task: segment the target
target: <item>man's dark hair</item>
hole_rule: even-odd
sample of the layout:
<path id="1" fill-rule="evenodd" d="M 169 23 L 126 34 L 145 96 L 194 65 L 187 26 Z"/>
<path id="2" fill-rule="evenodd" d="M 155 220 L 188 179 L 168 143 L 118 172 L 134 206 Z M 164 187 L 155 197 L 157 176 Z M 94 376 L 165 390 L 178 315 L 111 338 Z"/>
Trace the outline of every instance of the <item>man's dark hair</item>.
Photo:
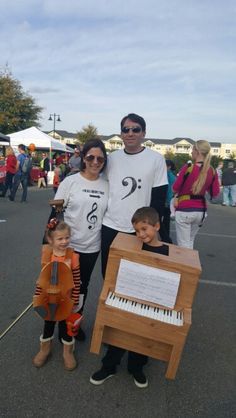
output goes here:
<path id="1" fill-rule="evenodd" d="M 136 114 L 132 113 L 131 113 L 121 119 L 121 129 L 122 129 L 126 120 L 129 119 L 133 122 L 138 123 L 141 127 L 143 132 L 146 132 L 146 123 L 144 119 L 140 116 Z"/>
<path id="2" fill-rule="evenodd" d="M 18 147 L 18 149 L 20 149 L 24 151 L 26 151 L 26 146 L 23 144 L 19 144 Z"/>
<path id="3" fill-rule="evenodd" d="M 144 207 L 137 209 L 132 218 L 131 221 L 132 224 L 135 224 L 139 222 L 143 222 L 153 226 L 160 222 L 159 215 L 157 211 L 154 208 L 150 207 Z"/>

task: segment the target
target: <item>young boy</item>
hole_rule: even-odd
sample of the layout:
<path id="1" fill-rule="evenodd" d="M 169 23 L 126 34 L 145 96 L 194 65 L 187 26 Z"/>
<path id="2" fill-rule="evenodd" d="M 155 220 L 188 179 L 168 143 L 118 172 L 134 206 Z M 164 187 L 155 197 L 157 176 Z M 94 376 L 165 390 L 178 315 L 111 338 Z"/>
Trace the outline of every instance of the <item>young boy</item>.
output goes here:
<path id="1" fill-rule="evenodd" d="M 159 216 L 155 209 L 150 207 L 142 207 L 135 212 L 131 221 L 135 230 L 137 237 L 141 239 L 143 243 L 142 250 L 149 251 L 165 255 L 169 255 L 169 246 L 160 242 L 157 234 L 160 228 Z M 93 374 L 90 378 L 90 382 L 95 385 L 100 385 L 107 379 L 116 373 L 116 366 L 119 365 L 122 358 L 126 350 L 124 349 L 109 345 L 106 353 L 102 360 L 103 365 L 101 369 Z M 128 372 L 133 376 L 135 385 L 140 388 L 146 388 L 148 385 L 148 381 L 143 371 L 143 366 L 147 363 L 148 357 L 141 354 L 128 351 Z"/>

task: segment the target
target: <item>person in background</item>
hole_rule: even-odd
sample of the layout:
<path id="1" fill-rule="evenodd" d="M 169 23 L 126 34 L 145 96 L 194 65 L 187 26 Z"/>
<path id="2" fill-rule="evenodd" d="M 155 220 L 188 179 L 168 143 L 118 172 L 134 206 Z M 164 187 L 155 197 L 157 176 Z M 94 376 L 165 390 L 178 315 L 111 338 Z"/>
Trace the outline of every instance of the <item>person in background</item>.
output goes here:
<path id="1" fill-rule="evenodd" d="M 40 166 L 43 171 L 44 171 L 45 175 L 44 175 L 46 186 L 47 188 L 48 184 L 48 180 L 47 176 L 49 171 L 50 171 L 50 163 L 47 153 L 42 153 L 42 160 L 40 162 Z"/>
<path id="2" fill-rule="evenodd" d="M 222 186 L 222 181 L 223 165 L 224 165 L 223 161 L 219 161 L 218 165 L 216 169 L 216 173 L 217 171 L 220 186 Z"/>
<path id="3" fill-rule="evenodd" d="M 80 148 L 78 144 L 74 150 L 74 154 L 69 160 L 70 175 L 76 173 L 80 171 L 81 160 L 80 155 Z"/>
<path id="4" fill-rule="evenodd" d="M 55 167 L 54 170 L 53 183 L 53 187 L 54 193 L 56 193 L 60 184 L 60 181 L 61 171 L 59 167 Z"/>
<path id="5" fill-rule="evenodd" d="M 2 195 L 2 197 L 5 197 L 6 193 L 9 188 L 10 194 L 11 192 L 13 181 L 14 176 L 16 172 L 17 164 L 17 160 L 13 150 L 11 146 L 7 146 L 6 149 L 6 178 L 4 187 Z"/>
<path id="6" fill-rule="evenodd" d="M 43 169 L 40 169 L 38 173 L 38 188 L 42 188 L 40 187 L 46 188 L 46 177 L 47 175 Z"/>
<path id="7" fill-rule="evenodd" d="M 225 206 L 230 206 L 235 207 L 236 205 L 236 170 L 233 162 L 229 162 L 227 168 L 223 170 L 222 175 L 223 196 L 223 201 L 222 205 Z"/>
<path id="8" fill-rule="evenodd" d="M 26 158 L 30 159 L 29 158 L 26 153 L 26 146 L 23 144 L 19 144 L 18 147 L 19 154 L 17 157 L 17 161 L 16 172 L 13 183 L 10 195 L 9 194 L 9 198 L 10 202 L 15 200 L 15 196 L 19 186 L 21 183 L 23 190 L 21 200 L 21 202 L 26 202 L 27 196 L 28 181 L 29 177 L 29 172 L 23 172 L 22 168 Z"/>
<path id="9" fill-rule="evenodd" d="M 208 191 L 212 197 L 216 197 L 220 191 L 218 176 L 214 169 L 210 166 L 211 158 L 211 148 L 209 142 L 204 140 L 200 140 L 196 141 L 192 149 L 192 158 L 193 164 L 189 167 L 187 163 L 182 167 L 176 180 L 173 186 L 173 190 L 177 197 L 178 202 L 175 211 L 175 220 L 177 244 L 182 247 L 193 249 L 194 244 L 194 240 L 199 229 L 202 225 L 206 217 L 207 205 L 205 195 Z"/>
<path id="10" fill-rule="evenodd" d="M 164 215 L 162 219 L 163 224 L 168 235 L 170 236 L 170 216 L 171 218 L 170 202 L 174 195 L 172 188 L 173 185 L 176 179 L 176 177 L 174 173 L 175 171 L 175 166 L 173 161 L 168 159 L 166 161 L 167 170 L 168 184 L 168 189 L 167 194 L 164 211 Z"/>

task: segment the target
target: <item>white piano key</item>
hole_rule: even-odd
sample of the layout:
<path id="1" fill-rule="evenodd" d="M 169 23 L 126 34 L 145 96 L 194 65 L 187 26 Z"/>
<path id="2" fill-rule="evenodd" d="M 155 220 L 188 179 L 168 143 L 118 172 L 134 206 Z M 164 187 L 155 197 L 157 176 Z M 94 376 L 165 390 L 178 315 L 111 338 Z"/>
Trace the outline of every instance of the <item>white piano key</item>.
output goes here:
<path id="1" fill-rule="evenodd" d="M 136 301 L 131 301 L 123 297 L 117 296 L 116 297 L 115 293 L 110 291 L 105 302 L 107 304 L 114 307 L 125 311 L 156 320 L 174 325 L 181 326 L 183 325 L 183 312 L 166 309 L 163 309 L 156 307 L 151 306 L 146 303 L 140 303 Z"/>

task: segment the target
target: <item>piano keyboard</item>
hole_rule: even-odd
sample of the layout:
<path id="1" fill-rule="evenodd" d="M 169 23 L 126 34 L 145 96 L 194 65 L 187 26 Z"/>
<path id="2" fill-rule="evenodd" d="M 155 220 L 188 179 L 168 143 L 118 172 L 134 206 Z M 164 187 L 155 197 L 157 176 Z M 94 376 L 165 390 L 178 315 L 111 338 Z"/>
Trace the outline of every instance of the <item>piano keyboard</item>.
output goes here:
<path id="1" fill-rule="evenodd" d="M 139 315 L 163 322 L 178 326 L 183 326 L 183 312 L 166 309 L 162 309 L 157 307 L 150 306 L 147 304 L 129 300 L 123 297 L 117 296 L 114 292 L 110 291 L 106 300 L 105 303 L 110 306 Z"/>

